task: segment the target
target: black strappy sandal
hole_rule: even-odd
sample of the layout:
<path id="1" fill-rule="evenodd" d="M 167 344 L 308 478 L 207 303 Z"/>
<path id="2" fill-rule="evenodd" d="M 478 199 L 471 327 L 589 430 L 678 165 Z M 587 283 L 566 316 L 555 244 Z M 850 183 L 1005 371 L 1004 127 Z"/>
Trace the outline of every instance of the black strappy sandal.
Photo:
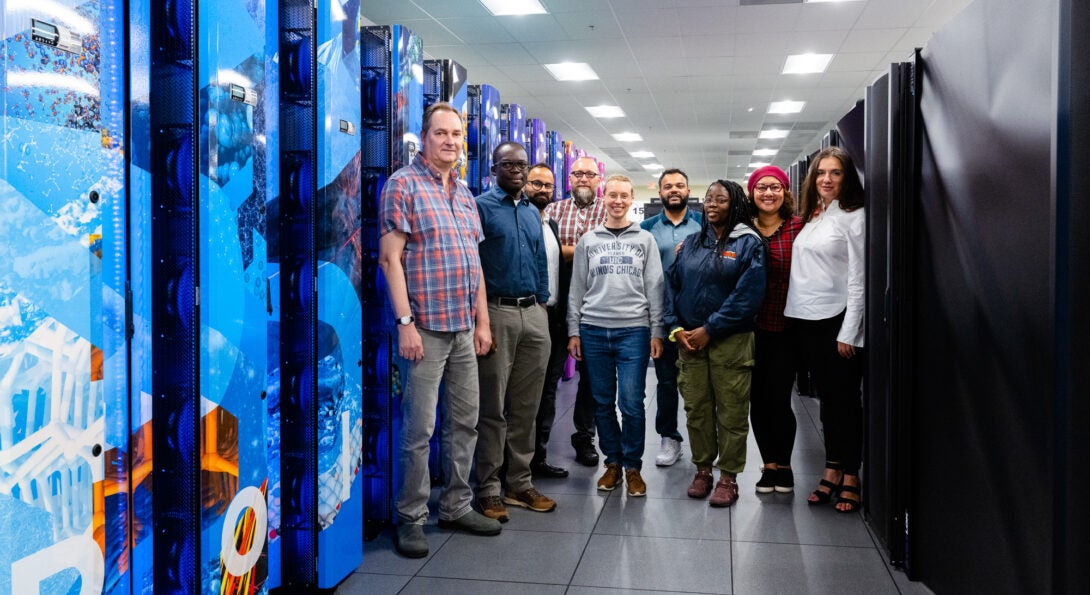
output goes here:
<path id="1" fill-rule="evenodd" d="M 834 495 L 839 493 L 843 486 L 843 473 L 839 484 L 835 484 L 823 477 L 819 482 L 819 488 L 810 493 L 818 499 L 814 500 L 807 499 L 808 505 L 824 505 L 829 503 L 832 499 Z M 843 471 L 843 466 L 838 463 L 834 463 L 826 462 L 825 468 L 839 471 Z M 828 492 L 821 490 L 822 487 L 829 488 Z"/>
<path id="2" fill-rule="evenodd" d="M 836 508 L 837 512 L 844 513 L 852 513 L 857 511 L 861 506 L 861 491 L 859 485 L 848 485 L 844 484 L 842 479 L 838 494 L 838 504 L 843 503 L 848 505 L 847 509 Z M 855 494 L 854 498 L 845 498 L 843 493 Z"/>

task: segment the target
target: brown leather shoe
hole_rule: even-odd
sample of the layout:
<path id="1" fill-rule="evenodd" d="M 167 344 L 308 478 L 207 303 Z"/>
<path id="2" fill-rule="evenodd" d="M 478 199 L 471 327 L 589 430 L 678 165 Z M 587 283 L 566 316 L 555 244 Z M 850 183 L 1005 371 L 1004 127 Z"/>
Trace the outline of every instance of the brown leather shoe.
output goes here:
<path id="1" fill-rule="evenodd" d="M 497 520 L 502 523 L 506 523 L 509 519 L 509 515 L 503 502 L 499 496 L 485 496 L 477 499 L 477 505 L 481 514 L 491 519 Z"/>
<path id="2" fill-rule="evenodd" d="M 646 484 L 642 478 L 639 469 L 629 468 L 626 472 L 627 493 L 629 497 L 641 497 L 646 495 Z"/>
<path id="3" fill-rule="evenodd" d="M 713 507 L 728 507 L 733 505 L 738 499 L 738 487 L 736 481 L 725 476 L 721 476 L 715 487 L 709 503 Z"/>
<path id="4" fill-rule="evenodd" d="M 509 505 L 527 508 L 533 511 L 542 512 L 550 512 L 556 509 L 556 502 L 540 493 L 533 487 L 516 494 L 511 492 L 506 493 L 504 499 L 504 503 Z"/>
<path id="5" fill-rule="evenodd" d="M 597 482 L 597 489 L 601 491 L 612 491 L 622 483 L 622 472 L 620 464 L 607 464 L 604 473 Z"/>
<path id="6" fill-rule="evenodd" d="M 687 494 L 690 498 L 696 498 L 701 499 L 705 498 L 711 493 L 712 489 L 713 479 L 711 470 L 701 470 L 697 471 L 696 475 L 688 489 Z"/>

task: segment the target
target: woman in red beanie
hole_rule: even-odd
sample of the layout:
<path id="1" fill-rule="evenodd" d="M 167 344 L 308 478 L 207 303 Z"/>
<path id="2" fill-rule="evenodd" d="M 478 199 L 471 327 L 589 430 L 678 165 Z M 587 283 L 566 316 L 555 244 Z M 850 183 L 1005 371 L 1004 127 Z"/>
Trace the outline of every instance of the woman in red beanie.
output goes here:
<path id="1" fill-rule="evenodd" d="M 796 238 L 793 247 L 789 290 L 784 314 L 794 319 L 807 356 L 817 394 L 822 401 L 821 414 L 826 454 L 825 472 L 819 486 L 808 498 L 810 504 L 824 504 L 837 497 L 836 510 L 845 513 L 855 512 L 860 506 L 859 468 L 862 454 L 862 411 L 861 384 L 863 365 L 865 288 L 865 226 L 863 188 L 850 155 L 841 148 L 833 147 L 819 151 L 804 181 L 802 218 L 806 225 Z"/>
<path id="2" fill-rule="evenodd" d="M 748 183 L 749 197 L 756 227 L 768 243 L 768 259 L 766 263 L 767 291 L 756 320 L 755 341 L 755 366 L 753 370 L 750 413 L 753 432 L 764 463 L 761 479 L 756 484 L 757 494 L 793 492 L 794 483 L 791 462 L 797 423 L 790 404 L 796 364 L 796 338 L 783 313 L 787 297 L 791 267 L 792 245 L 802 226 L 802 220 L 794 214 L 795 205 L 788 176 L 781 168 L 770 165 L 757 169 L 750 177 Z"/>

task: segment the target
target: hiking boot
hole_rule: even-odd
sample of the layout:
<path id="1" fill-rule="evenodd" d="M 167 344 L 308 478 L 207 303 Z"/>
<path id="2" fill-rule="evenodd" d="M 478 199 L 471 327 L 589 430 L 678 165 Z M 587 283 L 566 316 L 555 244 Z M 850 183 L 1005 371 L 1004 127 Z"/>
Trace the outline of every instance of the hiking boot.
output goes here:
<path id="1" fill-rule="evenodd" d="M 509 492 L 505 494 L 504 503 L 514 506 L 522 507 L 538 512 L 550 512 L 556 509 L 556 502 L 542 494 L 534 488 L 530 488 L 518 493 Z"/>
<path id="2" fill-rule="evenodd" d="M 484 496 L 477 499 L 477 506 L 481 514 L 491 519 L 497 520 L 501 523 L 506 523 L 509 519 L 509 515 L 503 501 L 499 496 Z"/>

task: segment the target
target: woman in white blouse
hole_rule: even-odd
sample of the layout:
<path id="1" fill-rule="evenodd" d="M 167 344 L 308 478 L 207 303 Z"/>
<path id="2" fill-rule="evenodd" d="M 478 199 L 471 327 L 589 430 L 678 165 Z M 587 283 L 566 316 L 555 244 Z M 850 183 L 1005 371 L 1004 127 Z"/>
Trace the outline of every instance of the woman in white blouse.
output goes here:
<path id="1" fill-rule="evenodd" d="M 789 288 L 784 315 L 796 320 L 818 397 L 822 400 L 821 412 L 826 454 L 825 470 L 819 485 L 808 497 L 809 504 L 825 504 L 836 498 L 836 509 L 847 514 L 860 507 L 859 469 L 862 455 L 862 410 L 861 389 L 864 336 L 865 228 L 863 188 L 850 155 L 842 149 L 833 146 L 819 152 L 807 174 L 802 191 L 802 216 L 805 226 L 794 241 Z"/>

